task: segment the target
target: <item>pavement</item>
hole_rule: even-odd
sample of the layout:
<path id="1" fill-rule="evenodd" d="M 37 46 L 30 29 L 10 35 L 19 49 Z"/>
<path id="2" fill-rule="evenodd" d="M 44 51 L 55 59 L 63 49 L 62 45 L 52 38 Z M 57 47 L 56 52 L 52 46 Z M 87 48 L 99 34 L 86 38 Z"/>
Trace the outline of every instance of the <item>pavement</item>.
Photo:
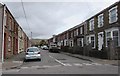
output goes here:
<path id="1" fill-rule="evenodd" d="M 63 54 L 77 58 L 88 61 L 93 62 L 95 62 L 103 64 L 108 64 L 116 66 L 120 65 L 119 64 L 119 62 L 120 60 L 114 60 L 102 59 L 91 57 L 81 55 L 68 53 L 64 52 L 60 52 Z"/>
<path id="2" fill-rule="evenodd" d="M 22 52 L 18 54 L 13 56 L 10 58 L 5 60 L 3 64 L 2 62 L 2 70 L 4 70 L 13 69 L 22 65 L 23 64 L 24 56 L 24 52 Z"/>

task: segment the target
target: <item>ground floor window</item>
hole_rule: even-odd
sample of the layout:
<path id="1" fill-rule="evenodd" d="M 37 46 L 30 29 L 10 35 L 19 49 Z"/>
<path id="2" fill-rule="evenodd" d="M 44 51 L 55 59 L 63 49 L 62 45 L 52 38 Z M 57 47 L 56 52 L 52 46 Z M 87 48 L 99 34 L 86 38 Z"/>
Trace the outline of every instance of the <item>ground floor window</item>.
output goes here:
<path id="1" fill-rule="evenodd" d="M 83 38 L 80 38 L 80 46 L 83 47 Z"/>
<path id="2" fill-rule="evenodd" d="M 9 36 L 8 39 L 8 50 L 10 53 L 11 49 L 11 36 Z"/>
<path id="3" fill-rule="evenodd" d="M 118 46 L 118 41 L 119 43 L 118 39 L 119 39 L 118 31 L 113 31 L 113 37 L 114 45 L 117 46 Z"/>
<path id="4" fill-rule="evenodd" d="M 110 40 L 113 40 L 115 46 L 119 46 L 119 30 L 117 29 L 114 29 L 106 31 L 106 46 L 107 48 L 110 43 Z"/>
<path id="5" fill-rule="evenodd" d="M 111 32 L 107 32 L 106 35 L 106 46 L 108 46 L 110 42 L 110 39 L 112 39 L 111 36 Z"/>
<path id="6" fill-rule="evenodd" d="M 73 41 L 71 39 L 70 43 L 70 46 L 73 47 Z"/>
<path id="7" fill-rule="evenodd" d="M 86 43 L 87 45 L 91 44 L 92 48 L 95 48 L 95 35 L 90 35 L 86 37 Z"/>
<path id="8" fill-rule="evenodd" d="M 95 48 L 95 36 L 91 36 L 91 44 L 92 48 Z"/>

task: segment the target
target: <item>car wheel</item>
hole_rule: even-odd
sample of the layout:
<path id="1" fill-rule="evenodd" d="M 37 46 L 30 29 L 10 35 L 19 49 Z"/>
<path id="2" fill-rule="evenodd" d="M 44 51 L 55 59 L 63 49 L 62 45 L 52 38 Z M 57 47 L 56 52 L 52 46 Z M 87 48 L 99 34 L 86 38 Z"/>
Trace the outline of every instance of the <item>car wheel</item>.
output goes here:
<path id="1" fill-rule="evenodd" d="M 41 59 L 38 60 L 41 61 Z"/>

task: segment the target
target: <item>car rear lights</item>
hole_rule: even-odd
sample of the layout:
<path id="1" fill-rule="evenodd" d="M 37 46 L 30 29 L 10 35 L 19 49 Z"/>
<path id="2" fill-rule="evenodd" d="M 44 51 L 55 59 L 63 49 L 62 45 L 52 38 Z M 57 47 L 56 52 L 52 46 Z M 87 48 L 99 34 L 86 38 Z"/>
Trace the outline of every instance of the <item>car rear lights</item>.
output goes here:
<path id="1" fill-rule="evenodd" d="M 40 52 L 37 53 L 40 54 Z"/>

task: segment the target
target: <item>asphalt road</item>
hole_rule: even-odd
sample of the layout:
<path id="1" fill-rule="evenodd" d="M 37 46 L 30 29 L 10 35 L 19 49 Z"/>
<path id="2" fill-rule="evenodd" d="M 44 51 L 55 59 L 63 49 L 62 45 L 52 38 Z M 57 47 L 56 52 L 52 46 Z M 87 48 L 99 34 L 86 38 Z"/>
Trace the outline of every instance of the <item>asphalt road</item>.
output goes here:
<path id="1" fill-rule="evenodd" d="M 42 50 L 41 53 L 42 57 L 41 61 L 37 60 L 30 61 L 26 62 L 23 63 L 22 66 L 16 68 L 3 71 L 3 74 L 118 74 L 118 67 L 116 66 L 106 64 L 102 64 L 95 62 L 97 63 L 91 63 L 93 62 L 83 60 L 69 56 L 64 54 L 58 53 L 50 53 L 46 50 Z"/>

